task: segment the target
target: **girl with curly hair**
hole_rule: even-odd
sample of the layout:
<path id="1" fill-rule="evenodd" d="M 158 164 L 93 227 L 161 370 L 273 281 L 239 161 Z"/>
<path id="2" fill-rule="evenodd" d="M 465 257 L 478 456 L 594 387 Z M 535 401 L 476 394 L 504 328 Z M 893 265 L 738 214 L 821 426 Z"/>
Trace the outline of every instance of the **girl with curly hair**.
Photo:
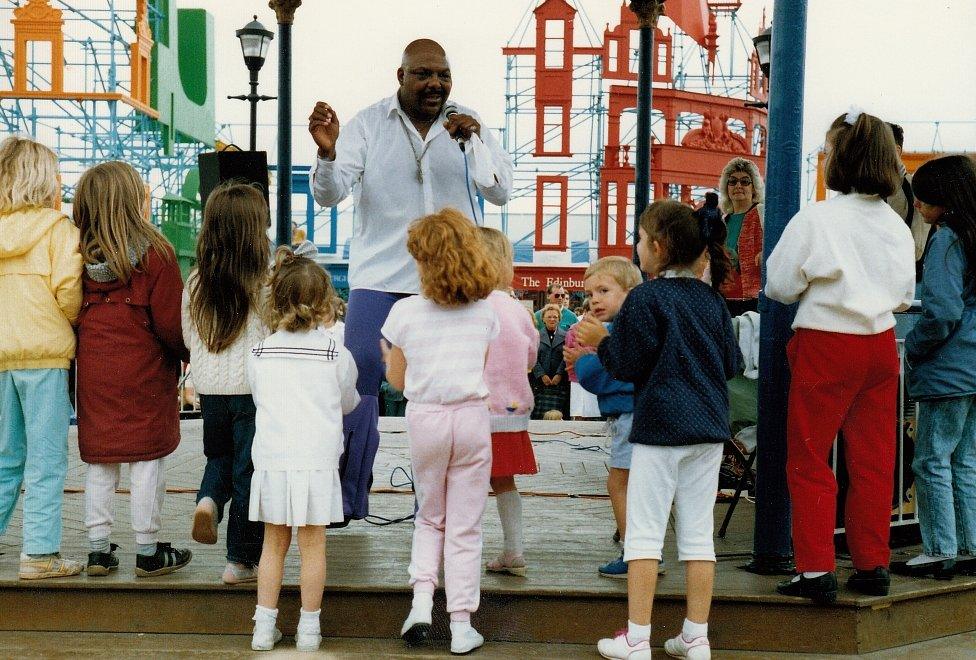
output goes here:
<path id="1" fill-rule="evenodd" d="M 447 607 L 451 620 L 451 652 L 464 654 L 484 644 L 484 638 L 470 625 L 470 616 L 479 606 L 482 545 L 481 521 L 487 498 L 491 468 L 491 444 L 488 391 L 484 374 L 489 343 L 499 335 L 499 319 L 488 299 L 499 279 L 495 262 L 487 250 L 476 226 L 456 210 L 446 209 L 413 222 L 408 232 L 407 248 L 417 263 L 422 294 L 397 301 L 381 331 L 392 346 L 381 342 L 389 383 L 404 393 L 409 402 L 406 414 L 412 466 L 418 502 L 409 572 L 414 594 L 412 607 L 400 634 L 409 645 L 423 644 L 430 639 L 432 600 L 443 555 Z"/>
<path id="2" fill-rule="evenodd" d="M 343 520 L 343 504 L 338 468 L 343 449 L 342 417 L 358 405 L 356 362 L 334 331 L 336 295 L 327 273 L 311 259 L 295 255 L 287 245 L 277 249 L 267 311 L 267 326 L 275 332 L 252 348 L 247 360 L 247 378 L 256 408 L 252 457 L 254 468 L 250 492 L 249 519 L 264 522 L 264 539 L 260 558 L 252 650 L 270 650 L 282 636 L 275 626 L 285 558 L 292 539 L 292 528 L 296 528 L 301 560 L 301 612 L 295 640 L 299 650 L 317 650 L 321 641 L 320 618 L 326 571 L 325 526 Z"/>

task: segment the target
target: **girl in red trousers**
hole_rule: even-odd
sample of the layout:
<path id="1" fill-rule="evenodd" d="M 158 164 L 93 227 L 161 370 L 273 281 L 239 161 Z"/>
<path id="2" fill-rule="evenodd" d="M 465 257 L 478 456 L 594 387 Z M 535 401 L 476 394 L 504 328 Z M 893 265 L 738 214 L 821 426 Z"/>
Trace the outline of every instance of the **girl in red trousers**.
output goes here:
<path id="1" fill-rule="evenodd" d="M 390 385 L 403 392 L 408 401 L 406 416 L 412 466 L 418 502 L 409 571 L 414 596 L 411 610 L 401 629 L 401 637 L 412 646 L 430 640 L 432 599 L 443 560 L 447 607 L 451 621 L 451 652 L 457 654 L 470 652 L 484 643 L 483 637 L 471 626 L 470 618 L 479 605 L 482 544 L 482 519 L 491 475 L 492 444 L 490 432 L 489 393 L 484 374 L 489 344 L 499 335 L 499 320 L 488 298 L 498 281 L 497 269 L 484 246 L 477 227 L 458 211 L 449 208 L 411 223 L 406 246 L 418 265 L 421 294 L 402 299 L 394 305 L 381 331 L 392 347 L 381 342 Z"/>
<path id="2" fill-rule="evenodd" d="M 181 332 L 181 300 L 183 285 L 173 248 L 146 218 L 147 190 L 137 171 L 123 162 L 107 162 L 91 168 L 78 180 L 72 214 L 81 235 L 81 253 L 85 266 L 82 309 L 78 321 L 77 375 L 79 448 L 82 460 L 88 464 L 84 518 L 91 548 L 87 568 L 89 576 L 106 575 L 120 565 L 109 540 L 114 518 L 114 500 L 122 463 L 129 464 L 132 520 L 136 544 L 135 575 L 141 577 L 170 573 L 188 564 L 192 553 L 157 542 L 165 486 L 163 458 L 174 451 L 180 440 L 177 388 L 181 362 L 190 359 Z"/>
<path id="3" fill-rule="evenodd" d="M 791 219 L 767 263 L 766 296 L 785 304 L 800 302 L 793 326 L 795 334 L 786 348 L 792 375 L 788 407 L 788 481 L 792 503 L 792 534 L 798 576 L 777 586 L 779 593 L 831 604 L 837 597 L 833 538 L 837 485 L 827 459 L 836 436 L 842 429 L 851 486 L 846 499 L 845 526 L 855 572 L 847 583 L 850 589 L 869 595 L 886 595 L 889 587 L 889 522 L 895 455 L 896 407 L 899 372 L 893 312 L 909 308 L 914 296 L 914 244 L 910 230 L 884 200 L 900 186 L 899 162 L 891 129 L 877 118 L 855 110 L 835 119 L 826 136 L 826 185 L 840 195 L 808 206 Z"/>

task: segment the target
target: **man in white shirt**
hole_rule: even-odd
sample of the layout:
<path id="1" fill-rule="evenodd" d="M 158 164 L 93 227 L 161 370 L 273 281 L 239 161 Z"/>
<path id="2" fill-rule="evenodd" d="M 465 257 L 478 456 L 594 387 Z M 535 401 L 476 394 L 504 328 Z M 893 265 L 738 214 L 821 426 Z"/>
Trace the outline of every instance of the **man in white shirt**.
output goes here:
<path id="1" fill-rule="evenodd" d="M 421 39 L 407 45 L 397 76 L 400 85 L 396 94 L 363 109 L 341 128 L 336 112 L 328 103 L 318 102 L 309 118 L 309 130 L 319 150 L 312 185 L 313 196 L 321 206 L 335 206 L 353 192 L 356 206 L 356 224 L 351 241 L 349 271 L 350 293 L 346 324 L 346 345 L 355 358 L 359 372 L 357 387 L 363 401 L 345 420 L 346 446 L 341 468 L 345 517 L 360 519 L 367 515 L 373 461 L 378 445 L 378 389 L 384 373 L 380 351 L 380 330 L 395 301 L 420 291 L 416 266 L 406 248 L 407 227 L 413 220 L 453 206 L 480 225 L 484 219 L 475 199 L 479 195 L 496 205 L 506 204 L 512 189 L 512 161 L 472 110 L 447 102 L 451 91 L 451 73 L 445 50 L 433 40 Z"/>

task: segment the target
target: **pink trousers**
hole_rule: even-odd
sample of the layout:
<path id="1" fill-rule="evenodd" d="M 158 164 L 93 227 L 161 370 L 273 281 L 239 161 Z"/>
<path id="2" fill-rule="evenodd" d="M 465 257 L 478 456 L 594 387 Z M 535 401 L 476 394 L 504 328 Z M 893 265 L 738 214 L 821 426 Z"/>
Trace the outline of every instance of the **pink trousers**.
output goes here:
<path id="1" fill-rule="evenodd" d="M 412 468 L 418 502 L 409 575 L 415 592 L 433 592 L 437 585 L 442 555 L 448 613 L 468 613 L 476 611 L 479 607 L 482 547 L 482 517 L 486 504 L 491 466 L 490 415 L 485 401 L 475 401 L 451 405 L 408 403 L 406 416 Z"/>

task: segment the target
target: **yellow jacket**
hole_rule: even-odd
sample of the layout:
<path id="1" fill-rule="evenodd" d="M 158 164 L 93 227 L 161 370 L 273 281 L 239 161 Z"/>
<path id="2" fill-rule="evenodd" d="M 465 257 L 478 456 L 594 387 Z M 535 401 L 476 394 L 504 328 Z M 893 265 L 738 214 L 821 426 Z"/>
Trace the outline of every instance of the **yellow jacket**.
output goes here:
<path id="1" fill-rule="evenodd" d="M 26 369 L 67 368 L 75 354 L 75 336 L 72 328 L 80 309 L 82 298 L 81 274 L 83 266 L 79 248 L 79 231 L 66 216 L 52 209 L 29 208 L 0 216 L 0 371 Z"/>

